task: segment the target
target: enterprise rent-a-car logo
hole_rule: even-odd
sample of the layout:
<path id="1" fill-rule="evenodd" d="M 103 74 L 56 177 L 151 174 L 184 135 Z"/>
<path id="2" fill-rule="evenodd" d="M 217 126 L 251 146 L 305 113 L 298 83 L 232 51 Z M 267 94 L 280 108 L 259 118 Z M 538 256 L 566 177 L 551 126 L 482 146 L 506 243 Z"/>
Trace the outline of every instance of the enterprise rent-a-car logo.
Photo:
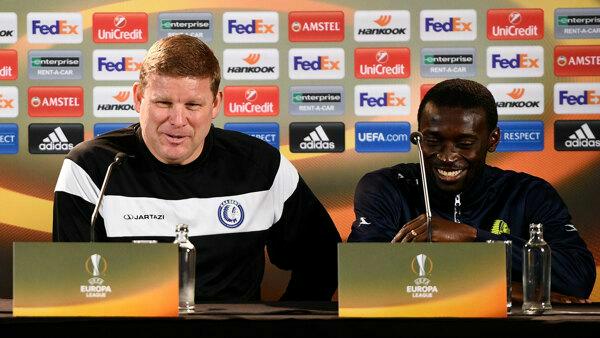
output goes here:
<path id="1" fill-rule="evenodd" d="M 199 13 L 159 13 L 159 23 L 158 32 L 159 38 L 181 34 L 193 36 L 205 42 L 211 42 L 213 38 L 214 25 L 213 24 L 213 17 L 211 13 L 197 12 Z"/>
<path id="2" fill-rule="evenodd" d="M 82 56 L 81 51 L 73 50 L 31 50 L 29 53 L 29 79 L 34 80 L 78 80 L 82 79 Z"/>

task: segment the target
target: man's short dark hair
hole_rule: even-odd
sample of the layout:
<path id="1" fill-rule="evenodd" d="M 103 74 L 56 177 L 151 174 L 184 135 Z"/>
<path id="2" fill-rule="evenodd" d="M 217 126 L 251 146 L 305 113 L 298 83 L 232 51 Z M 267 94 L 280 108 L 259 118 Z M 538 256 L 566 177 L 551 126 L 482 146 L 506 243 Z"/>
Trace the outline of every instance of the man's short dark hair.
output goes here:
<path id="1" fill-rule="evenodd" d="M 208 78 L 210 81 L 210 86 L 213 96 L 216 97 L 221 79 L 219 62 L 210 48 L 198 38 L 183 34 L 163 38 L 155 42 L 148 51 L 143 61 L 140 72 L 139 79 L 142 90 L 147 84 L 147 78 L 153 74 L 177 77 Z"/>
<path id="2" fill-rule="evenodd" d="M 450 79 L 438 83 L 427 92 L 420 104 L 418 112 L 417 121 L 419 125 L 421 116 L 427 103 L 431 102 L 438 107 L 445 107 L 454 108 L 458 107 L 468 109 L 477 108 L 481 108 L 485 111 L 487 127 L 490 132 L 497 127 L 498 116 L 496 103 L 492 94 L 486 87 L 479 83 L 474 81 L 463 79 Z"/>

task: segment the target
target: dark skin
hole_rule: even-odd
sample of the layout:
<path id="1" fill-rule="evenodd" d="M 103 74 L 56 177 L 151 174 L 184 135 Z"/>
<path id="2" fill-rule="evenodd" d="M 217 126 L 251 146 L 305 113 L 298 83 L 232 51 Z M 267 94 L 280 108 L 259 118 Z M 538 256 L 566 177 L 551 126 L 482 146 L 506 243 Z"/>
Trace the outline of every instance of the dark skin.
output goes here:
<path id="1" fill-rule="evenodd" d="M 431 101 L 425 107 L 420 119 L 419 129 L 423 134 L 422 146 L 428 180 L 442 190 L 451 194 L 457 194 L 465 190 L 482 171 L 484 167 L 487 153 L 495 151 L 501 135 L 498 128 L 491 129 L 487 126 L 485 113 L 482 108 L 468 109 L 457 107 L 436 107 Z M 435 216 L 431 218 L 432 242 L 471 242 L 476 240 L 476 229 L 470 225 L 458 223 Z M 424 213 L 404 224 L 391 242 L 427 242 L 427 218 Z M 589 300 L 551 292 L 551 301 L 558 303 L 589 303 Z M 513 301 L 522 302 L 522 289 L 520 283 L 513 283 Z"/>
<path id="2" fill-rule="evenodd" d="M 441 190 L 453 194 L 460 194 L 484 169 L 487 152 L 494 152 L 501 136 L 497 127 L 492 130 L 488 128 L 485 112 L 482 108 L 438 107 L 430 102 L 424 107 L 419 124 L 419 129 L 423 134 L 422 146 L 428 180 Z M 473 242 L 476 238 L 476 229 L 469 225 L 455 222 L 434 216 L 431 220 L 432 234 L 432 242 Z M 423 214 L 404 225 L 391 242 L 420 242 L 427 241 L 427 217 Z"/>

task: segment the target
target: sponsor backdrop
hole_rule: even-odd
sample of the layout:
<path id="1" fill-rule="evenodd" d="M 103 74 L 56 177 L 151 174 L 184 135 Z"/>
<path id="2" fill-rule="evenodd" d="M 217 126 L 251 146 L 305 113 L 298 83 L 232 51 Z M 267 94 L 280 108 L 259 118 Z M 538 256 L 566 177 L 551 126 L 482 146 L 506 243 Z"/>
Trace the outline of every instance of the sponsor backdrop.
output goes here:
<path id="1" fill-rule="evenodd" d="M 502 132 L 499 150 L 490 156 L 491 165 L 538 175 L 555 186 L 569 206 L 575 225 L 600 263 L 600 225 L 594 213 L 600 189 L 600 84 L 600 1 L 476 1 L 458 0 L 446 5 L 433 0 L 405 1 L 246 1 L 174 0 L 167 2 L 97 0 L 84 5 L 75 1 L 56 0 L 51 3 L 5 0 L 0 5 L 0 297 L 12 296 L 12 242 L 51 240 L 53 188 L 65 153 L 80 141 L 138 121 L 132 105 L 131 88 L 147 48 L 158 38 L 179 33 L 195 35 L 209 44 L 222 62 L 224 106 L 214 125 L 251 134 L 278 148 L 292 161 L 326 207 L 344 238 L 348 235 L 353 217 L 353 196 L 356 183 L 364 173 L 400 162 L 417 162 L 417 156 L 407 137 L 416 127 L 416 113 L 422 95 L 435 83 L 449 77 L 463 77 L 485 83 L 497 98 Z M 289 275 L 270 266 L 262 289 L 265 299 L 277 299 Z M 593 298 L 600 301 L 600 287 L 596 288 Z"/>

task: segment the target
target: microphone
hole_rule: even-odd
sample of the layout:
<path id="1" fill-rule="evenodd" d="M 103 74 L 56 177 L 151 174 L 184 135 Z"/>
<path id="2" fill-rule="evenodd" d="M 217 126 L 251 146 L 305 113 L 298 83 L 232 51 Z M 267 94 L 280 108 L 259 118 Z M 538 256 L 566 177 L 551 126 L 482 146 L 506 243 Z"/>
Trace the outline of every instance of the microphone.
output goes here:
<path id="1" fill-rule="evenodd" d="M 99 195 L 99 198 L 91 217 L 90 228 L 90 242 L 95 242 L 95 224 L 97 220 L 99 212 L 100 207 L 104 197 L 106 188 L 113 171 L 114 167 L 118 166 L 125 162 L 128 157 L 135 157 L 132 155 L 128 155 L 122 152 L 118 152 L 115 156 L 114 160 L 109 166 L 103 181 Z"/>
<path id="2" fill-rule="evenodd" d="M 416 131 L 410 134 L 410 139 L 411 143 L 417 145 L 419 157 L 419 161 L 421 174 L 425 208 L 426 212 L 427 224 L 428 242 L 432 242 L 432 232 L 431 221 L 432 217 L 430 204 L 425 169 L 424 157 L 422 149 L 421 142 L 423 139 L 423 135 L 420 131 Z"/>

